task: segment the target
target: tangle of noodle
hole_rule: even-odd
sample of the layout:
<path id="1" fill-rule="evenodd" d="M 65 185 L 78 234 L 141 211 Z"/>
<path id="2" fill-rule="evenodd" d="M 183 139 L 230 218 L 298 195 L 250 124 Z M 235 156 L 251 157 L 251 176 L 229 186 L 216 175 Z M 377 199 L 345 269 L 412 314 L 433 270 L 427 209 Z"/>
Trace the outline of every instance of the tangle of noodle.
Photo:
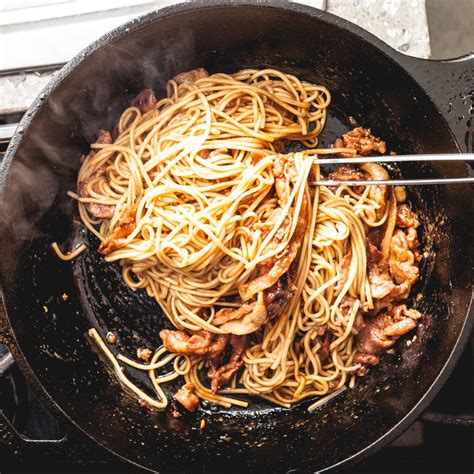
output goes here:
<path id="1" fill-rule="evenodd" d="M 234 74 L 215 74 L 190 84 L 168 83 L 168 94 L 148 113 L 142 114 L 137 107 L 130 106 L 121 115 L 114 144 L 94 144 L 79 173 L 78 182 L 87 197 L 77 196 L 81 217 L 87 228 L 103 241 L 119 229 L 122 216 L 132 212 L 136 226 L 105 259 L 122 265 L 124 280 L 132 290 L 143 289 L 156 300 L 176 328 L 193 331 L 203 329 L 219 334 L 225 332 L 212 321 L 219 308 L 238 306 L 234 301 L 240 285 L 254 278 L 259 263 L 282 252 L 292 237 L 302 206 L 303 195 L 308 198 L 307 217 L 309 224 L 299 251 L 295 281 L 296 295 L 254 335 L 245 356 L 243 371 L 230 387 L 214 395 L 199 378 L 199 369 L 207 363 L 198 357 L 186 359 L 180 374 L 189 382 L 194 383 L 201 398 L 227 407 L 234 403 L 246 407 L 246 402 L 232 398 L 226 394 L 255 394 L 284 407 L 308 397 L 327 396 L 348 384 L 353 385 L 358 364 L 354 364 L 354 322 L 359 307 L 370 308 L 372 303 L 366 272 L 365 225 L 381 226 L 387 217 L 376 220 L 378 204 L 370 199 L 368 186 L 360 195 L 341 185 L 335 193 L 324 187 L 310 186 L 308 179 L 319 180 L 318 154 L 339 152 L 345 149 L 315 149 L 324 126 L 330 98 L 328 90 L 279 71 L 268 70 L 244 70 Z M 279 204 L 274 194 L 272 167 L 277 156 L 275 145 L 281 139 L 299 142 L 308 149 L 291 154 L 296 175 L 279 223 L 289 216 L 292 224 L 276 248 L 270 244 L 278 225 L 267 234 L 261 232 L 261 225 Z M 121 360 L 139 369 L 148 370 L 159 399 L 155 406 L 165 405 L 161 382 L 154 374 L 159 356 L 155 354 L 150 364 L 137 364 L 122 356 Z M 115 207 L 111 219 L 97 219 L 87 211 L 88 202 Z M 348 276 L 343 288 L 336 290 L 340 277 L 340 262 L 349 249 L 353 251 Z M 329 357 L 322 361 L 318 352 L 326 330 L 331 334 Z M 356 303 L 347 314 L 340 307 L 345 294 L 355 298 Z"/>

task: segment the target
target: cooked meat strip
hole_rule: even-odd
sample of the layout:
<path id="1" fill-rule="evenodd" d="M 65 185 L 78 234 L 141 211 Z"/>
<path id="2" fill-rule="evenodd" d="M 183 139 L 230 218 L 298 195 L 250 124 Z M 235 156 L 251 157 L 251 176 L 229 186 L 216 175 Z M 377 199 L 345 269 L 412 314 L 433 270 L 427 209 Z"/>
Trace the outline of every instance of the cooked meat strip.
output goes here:
<path id="1" fill-rule="evenodd" d="M 414 212 L 409 209 L 407 205 L 403 204 L 403 205 L 398 206 L 397 212 L 397 216 L 396 225 L 402 228 L 413 228 L 415 229 L 419 227 L 419 222 Z"/>
<path id="2" fill-rule="evenodd" d="M 372 354 L 356 353 L 354 357 L 354 362 L 357 363 L 367 365 L 376 365 L 378 364 L 380 360 L 379 356 Z M 365 373 L 363 374 L 358 374 L 361 375 L 365 375 Z"/>
<path id="3" fill-rule="evenodd" d="M 138 108 L 142 114 L 144 114 L 154 109 L 157 103 L 157 100 L 153 89 L 144 89 L 131 101 L 131 105 Z"/>
<path id="4" fill-rule="evenodd" d="M 334 171 L 328 174 L 328 179 L 332 180 L 343 181 L 358 181 L 366 179 L 364 174 L 360 171 L 356 169 L 353 165 L 345 164 L 340 166 Z M 362 186 L 355 186 L 352 188 L 356 194 L 361 194 L 365 188 Z M 339 186 L 329 186 L 329 189 L 334 192 L 336 191 Z"/>
<path id="5" fill-rule="evenodd" d="M 84 203 L 85 206 L 89 213 L 98 218 L 104 219 L 108 219 L 112 218 L 115 212 L 115 206 L 111 205 L 95 203 Z M 85 191 L 84 185 L 78 185 L 78 194 L 82 197 L 89 197 Z"/>
<path id="6" fill-rule="evenodd" d="M 379 313 L 382 309 L 386 308 L 390 309 L 394 303 L 402 301 L 408 298 L 411 288 L 411 284 L 407 283 L 403 283 L 399 285 L 394 285 L 392 291 L 385 296 L 379 299 L 375 299 L 373 302 L 374 306 L 369 312 L 369 314 L 374 315 Z"/>
<path id="7" fill-rule="evenodd" d="M 411 287 L 418 278 L 419 274 L 419 270 L 415 263 L 415 255 L 412 250 L 418 246 L 416 231 L 412 228 L 410 228 L 411 236 L 399 228 L 395 231 L 390 244 L 390 254 L 389 259 L 390 273 L 397 284 L 409 284 Z"/>
<path id="8" fill-rule="evenodd" d="M 375 246 L 369 242 L 367 244 L 367 254 L 368 260 L 367 273 L 372 295 L 374 306 L 370 311 L 371 314 L 376 314 L 384 308 L 390 308 L 394 302 L 398 302 L 408 298 L 413 283 L 417 280 L 419 273 L 418 268 L 412 263 L 407 253 L 406 248 L 398 246 L 401 236 L 400 232 L 404 235 L 403 231 L 399 229 L 395 233 L 391 245 L 391 252 L 389 262 L 385 259 Z M 408 261 L 399 261 L 398 258 L 403 258 L 408 258 Z M 392 276 L 388 272 L 389 266 Z M 392 278 L 396 278 L 397 285 Z"/>
<path id="9" fill-rule="evenodd" d="M 241 335 L 249 334 L 259 329 L 268 319 L 267 311 L 262 297 L 259 297 L 256 301 L 249 304 L 244 304 L 237 309 L 227 308 L 221 309 L 216 315 L 212 323 L 217 326 L 222 330 L 230 334 Z"/>
<path id="10" fill-rule="evenodd" d="M 150 349 L 146 348 L 140 348 L 138 349 L 137 350 L 137 358 L 147 361 L 149 360 L 152 354 L 152 352 Z"/>
<path id="11" fill-rule="evenodd" d="M 363 354 L 376 355 L 380 354 L 393 345 L 394 341 L 386 337 L 384 333 L 385 328 L 392 324 L 392 319 L 389 313 L 383 313 L 371 318 L 365 324 L 356 337 L 357 354 Z"/>
<path id="12" fill-rule="evenodd" d="M 330 351 L 329 351 L 331 340 L 331 334 L 328 332 L 326 332 L 323 337 L 322 344 L 321 342 L 321 346 L 318 350 L 317 353 L 321 362 L 325 361 L 329 355 Z"/>
<path id="13" fill-rule="evenodd" d="M 106 130 L 100 129 L 97 133 L 97 137 L 96 142 L 98 144 L 111 144 L 113 143 L 113 139 L 111 133 Z"/>
<path id="14" fill-rule="evenodd" d="M 417 262 L 419 258 L 418 251 L 420 244 L 418 240 L 418 234 L 415 227 L 408 227 L 405 233 L 407 241 L 408 248 L 413 251 L 414 257 Z"/>
<path id="15" fill-rule="evenodd" d="M 286 155 L 278 155 L 273 163 L 272 169 L 272 173 L 274 177 L 274 182 L 275 190 L 279 200 L 279 205 L 283 208 L 287 203 L 291 192 L 290 187 L 291 182 L 297 177 L 297 173 L 293 157 Z"/>
<path id="16" fill-rule="evenodd" d="M 271 258 L 261 263 L 258 277 L 240 286 L 239 291 L 242 301 L 248 301 L 255 295 L 275 285 L 278 281 L 289 269 L 292 263 L 296 258 L 302 243 L 308 224 L 308 200 L 306 194 L 303 197 L 299 214 L 294 232 L 286 248 L 278 258 Z M 282 208 L 287 203 L 290 192 L 289 181 L 295 177 L 296 173 L 293 162 L 285 157 L 280 157 L 274 161 L 273 172 L 275 179 L 275 189 L 279 199 L 279 204 Z M 281 228 L 275 233 L 273 244 L 276 247 L 281 241 L 285 233 Z M 289 219 L 281 225 L 283 226 L 290 226 Z M 276 213 L 272 213 L 270 219 L 275 219 Z"/>
<path id="17" fill-rule="evenodd" d="M 329 173 L 328 178 L 334 180 L 343 181 L 364 180 L 365 178 L 364 174 L 360 171 L 355 168 L 355 166 L 348 164 L 344 164 L 335 169 L 333 172 Z"/>
<path id="18" fill-rule="evenodd" d="M 356 344 L 357 352 L 354 360 L 358 363 L 373 365 L 379 362 L 378 356 L 395 344 L 396 340 L 416 327 L 416 321 L 421 316 L 419 312 L 413 309 L 407 309 L 406 305 L 399 305 L 391 310 L 369 318 L 356 337 Z"/>
<path id="19" fill-rule="evenodd" d="M 174 76 L 173 79 L 177 84 L 188 84 L 188 85 L 192 84 L 198 80 L 209 76 L 208 72 L 203 68 L 198 68 L 196 69 L 180 73 Z"/>
<path id="20" fill-rule="evenodd" d="M 116 205 L 112 205 L 96 203 L 84 203 L 84 205 L 90 214 L 91 214 L 95 217 L 103 219 L 108 219 L 112 218 L 115 212 Z M 90 197 L 86 190 L 86 184 L 90 181 L 104 174 L 105 174 L 106 168 L 105 166 L 100 166 L 97 170 L 89 179 L 85 181 L 78 184 L 78 193 L 80 197 L 86 198 Z"/>
<path id="21" fill-rule="evenodd" d="M 394 321 L 401 321 L 407 317 L 413 320 L 418 320 L 421 316 L 420 312 L 417 310 L 412 308 L 412 309 L 406 308 L 408 307 L 404 304 L 393 307 L 391 313 L 392 311 Z"/>
<path id="22" fill-rule="evenodd" d="M 201 356 L 209 360 L 211 367 L 208 374 L 212 381 L 211 387 L 214 393 L 228 383 L 237 370 L 243 365 L 243 358 L 247 345 L 248 335 L 217 335 L 204 330 L 198 331 L 191 335 L 184 331 L 178 330 L 170 330 L 166 329 L 159 332 L 164 345 L 168 351 L 179 354 L 196 355 Z M 230 355 L 227 361 L 221 366 L 227 344 L 230 344 Z"/>
<path id="23" fill-rule="evenodd" d="M 288 271 L 292 263 L 296 257 L 300 249 L 307 226 L 307 200 L 305 198 L 294 233 L 287 246 L 280 257 L 269 261 L 263 262 L 260 268 L 260 275 L 256 278 L 247 283 L 240 286 L 239 291 L 242 300 L 247 301 L 256 294 L 269 288 L 276 284 L 281 277 Z"/>
<path id="24" fill-rule="evenodd" d="M 379 252 L 377 248 L 372 242 L 374 238 L 374 232 L 369 232 L 367 248 L 368 266 L 368 278 L 374 300 L 374 307 L 370 312 L 375 314 L 382 309 L 391 306 L 394 302 L 398 302 L 408 297 L 411 288 L 420 275 L 417 263 L 420 257 L 418 250 L 419 246 L 418 237 L 416 229 L 419 224 L 415 214 L 404 205 L 397 205 L 392 192 L 390 215 L 386 225 L 385 234 L 381 245 L 385 250 L 385 255 Z M 401 228 L 395 228 L 392 235 L 388 235 L 393 226 L 394 219 Z M 396 209 L 396 216 L 392 213 Z"/>
<path id="25" fill-rule="evenodd" d="M 108 131 L 103 129 L 99 129 L 96 134 L 96 140 L 92 143 L 99 144 L 112 144 L 113 142 L 112 134 Z M 80 160 L 82 164 L 86 159 L 94 157 L 96 155 L 97 151 L 93 149 L 90 149 L 89 153 L 86 155 L 81 156 Z M 103 168 L 105 173 L 105 165 Z"/>
<path id="26" fill-rule="evenodd" d="M 247 347 L 248 339 L 248 335 L 231 335 L 230 339 L 231 353 L 228 362 L 217 369 L 211 368 L 208 374 L 212 378 L 211 387 L 213 393 L 217 393 L 219 389 L 227 385 L 232 379 L 234 375 L 244 363 L 243 358 Z"/>
<path id="27" fill-rule="evenodd" d="M 384 215 L 387 203 L 387 199 L 388 185 L 371 185 L 369 192 L 369 197 L 377 203 L 379 207 L 376 211 L 376 216 L 378 220 Z M 381 166 L 376 163 L 363 163 L 358 166 L 368 174 L 370 179 L 376 181 L 381 180 L 385 180 L 390 179 L 388 172 Z"/>
<path id="28" fill-rule="evenodd" d="M 272 286 L 263 292 L 264 298 L 264 302 L 269 320 L 277 316 L 284 304 L 292 298 L 295 292 L 296 288 L 293 283 L 290 275 L 291 271 L 291 266 L 290 270 L 286 273 Z"/>
<path id="29" fill-rule="evenodd" d="M 398 337 L 405 334 L 410 331 L 416 327 L 416 322 L 410 318 L 406 318 L 402 320 L 389 325 L 384 330 L 384 335 L 388 337 Z"/>
<path id="30" fill-rule="evenodd" d="M 395 286 L 394 282 L 388 272 L 388 263 L 386 259 L 384 259 L 380 251 L 371 243 L 367 241 L 367 274 L 371 291 L 372 297 L 376 299 L 380 299 L 383 298 L 391 293 Z"/>
<path id="31" fill-rule="evenodd" d="M 336 140 L 333 146 L 336 148 L 353 148 L 358 156 L 366 156 L 375 151 L 381 154 L 386 154 L 386 143 L 379 138 L 372 135 L 370 129 L 365 129 L 361 127 L 357 127 L 346 133 L 340 138 Z M 340 153 L 339 156 L 346 158 L 356 156 L 355 154 L 349 153 Z"/>
<path id="32" fill-rule="evenodd" d="M 171 352 L 181 354 L 204 356 L 206 358 L 215 358 L 221 355 L 225 349 L 227 343 L 229 339 L 229 335 L 217 335 L 205 330 L 198 331 L 190 335 L 186 332 L 181 330 L 173 330 L 163 329 L 159 334 L 166 349 Z"/>
<path id="33" fill-rule="evenodd" d="M 99 246 L 99 252 L 103 254 L 103 255 L 107 255 L 124 245 L 126 239 L 133 231 L 136 227 L 135 214 L 135 209 L 130 209 L 119 219 L 118 226 L 114 230 L 112 234 L 105 239 Z"/>
<path id="34" fill-rule="evenodd" d="M 194 393 L 195 389 L 195 385 L 191 383 L 187 383 L 178 390 L 174 396 L 175 399 L 190 412 L 194 412 L 199 405 L 199 397 Z"/>
<path id="35" fill-rule="evenodd" d="M 280 218 L 283 212 L 283 211 L 279 206 L 271 211 L 265 221 L 256 225 L 256 226 L 262 233 L 262 238 L 265 238 L 268 233 L 273 229 Z M 274 235 L 273 241 L 274 243 L 282 241 L 286 233 L 288 227 L 290 223 L 290 220 L 288 216 L 286 216 L 283 221 L 281 225 L 278 229 Z"/>
<path id="36" fill-rule="evenodd" d="M 277 153 L 284 154 L 286 153 L 286 141 L 283 139 L 279 139 L 272 143 Z"/>
<path id="37" fill-rule="evenodd" d="M 394 193 L 397 203 L 404 203 L 406 200 L 406 191 L 404 187 L 402 186 L 395 186 L 394 189 Z"/>
<path id="38" fill-rule="evenodd" d="M 342 136 L 342 137 L 336 140 L 333 146 L 337 148 L 341 147 L 354 149 L 355 153 L 342 152 L 337 155 L 346 158 L 361 156 L 366 156 L 375 151 L 381 154 L 386 154 L 386 143 L 379 138 L 372 135 L 370 129 L 365 129 L 360 127 L 356 127 Z M 384 215 L 387 198 L 387 185 L 371 185 L 369 195 L 379 206 L 377 213 L 377 219 L 379 219 Z M 381 166 L 375 163 L 363 163 L 359 165 L 360 169 L 369 175 L 369 179 L 375 180 L 390 179 L 387 171 Z"/>

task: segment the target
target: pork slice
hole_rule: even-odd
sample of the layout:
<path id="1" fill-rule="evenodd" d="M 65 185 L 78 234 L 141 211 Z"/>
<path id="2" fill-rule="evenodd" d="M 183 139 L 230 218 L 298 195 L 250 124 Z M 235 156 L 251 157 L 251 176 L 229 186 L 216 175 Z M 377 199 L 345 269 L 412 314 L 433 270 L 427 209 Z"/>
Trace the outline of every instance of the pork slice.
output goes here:
<path id="1" fill-rule="evenodd" d="M 154 109 L 157 103 L 157 100 L 153 89 L 144 89 L 131 101 L 131 105 L 138 108 L 142 114 L 144 114 Z"/>
<path id="2" fill-rule="evenodd" d="M 117 227 L 113 230 L 112 234 L 102 241 L 99 247 L 99 252 L 104 255 L 108 255 L 118 248 L 124 245 L 126 239 L 133 231 L 136 227 L 135 214 L 135 209 L 130 209 L 124 213 L 124 214 L 119 220 Z"/>
<path id="3" fill-rule="evenodd" d="M 379 138 L 372 135 L 371 130 L 357 127 L 341 136 L 343 137 L 336 140 L 333 146 L 337 148 L 350 148 L 354 150 L 354 153 L 343 152 L 338 154 L 338 156 L 346 158 L 361 156 L 366 156 L 375 152 L 382 154 L 386 154 L 386 143 Z M 378 220 L 384 215 L 387 203 L 387 185 L 371 185 L 369 195 L 379 206 L 376 213 Z M 358 167 L 367 174 L 371 180 L 382 180 L 390 179 L 387 171 L 381 166 L 376 163 L 362 163 Z"/>
<path id="4" fill-rule="evenodd" d="M 196 69 L 180 73 L 174 76 L 173 79 L 177 84 L 188 84 L 188 85 L 192 84 L 198 80 L 209 76 L 208 72 L 203 68 L 198 68 Z"/>
<path id="5" fill-rule="evenodd" d="M 174 396 L 175 399 L 190 412 L 194 412 L 199 405 L 199 397 L 195 393 L 195 385 L 191 383 L 187 383 L 178 390 Z"/>
<path id="6" fill-rule="evenodd" d="M 97 133 L 97 137 L 96 142 L 98 144 L 111 144 L 113 143 L 113 139 L 111 133 L 106 130 L 100 129 Z"/>
<path id="7" fill-rule="evenodd" d="M 281 276 L 279 280 L 273 286 L 263 291 L 264 301 L 269 320 L 277 316 L 283 307 L 294 295 L 296 288 L 293 283 L 291 273 L 291 266 L 290 270 Z"/>
<path id="8" fill-rule="evenodd" d="M 212 393 L 217 393 L 219 389 L 229 384 L 235 374 L 242 366 L 244 362 L 243 359 L 248 343 L 248 335 L 231 335 L 230 340 L 230 345 L 231 351 L 228 362 L 210 373 L 212 379 L 211 386 Z"/>
<path id="9" fill-rule="evenodd" d="M 375 299 L 382 299 L 391 293 L 395 286 L 394 282 L 389 274 L 388 267 L 388 263 L 376 246 L 369 242 L 367 242 L 367 274 L 372 296 Z"/>
<path id="10" fill-rule="evenodd" d="M 353 166 L 349 164 L 345 164 L 340 166 L 334 171 L 328 174 L 328 179 L 332 180 L 343 181 L 360 181 L 365 179 L 364 174 Z M 356 194 L 361 194 L 365 188 L 362 186 L 355 186 L 352 188 Z M 339 186 L 329 186 L 329 189 L 334 192 L 338 189 Z"/>
<path id="11" fill-rule="evenodd" d="M 360 156 L 366 156 L 375 151 L 381 154 L 386 154 L 386 143 L 379 138 L 372 135 L 371 130 L 360 127 L 357 127 L 352 130 L 342 135 L 342 137 L 336 140 L 333 146 L 336 148 L 350 148 L 355 150 L 355 153 Z M 356 154 L 349 153 L 340 153 L 339 156 L 344 157 L 354 157 Z"/>
<path id="12" fill-rule="evenodd" d="M 419 270 L 415 262 L 415 255 L 412 250 L 418 246 L 416 231 L 411 227 L 406 234 L 402 229 L 397 229 L 394 233 L 390 245 L 390 253 L 389 260 L 390 272 L 397 284 L 407 284 L 411 287 L 418 278 L 419 274 Z"/>
<path id="13" fill-rule="evenodd" d="M 306 195 L 303 198 L 296 226 L 292 236 L 286 248 L 278 258 L 273 258 L 263 262 L 260 266 L 259 276 L 249 282 L 243 284 L 239 287 L 239 291 L 242 301 L 247 301 L 257 294 L 268 289 L 277 283 L 280 278 L 288 271 L 295 260 L 301 247 L 308 224 L 308 219 L 307 215 L 308 209 L 308 203 Z M 275 240 L 274 245 L 276 246 L 280 243 Z M 274 239 L 279 239 L 276 235 Z"/>
<path id="14" fill-rule="evenodd" d="M 108 219 L 112 218 L 115 212 L 116 206 L 112 205 L 97 203 L 85 203 L 84 205 L 90 214 L 97 218 L 104 219 Z M 78 183 L 78 187 L 77 189 L 79 197 L 87 198 L 91 196 L 87 192 L 87 184 L 92 180 L 101 176 L 106 173 L 106 166 L 104 165 L 97 169 L 93 175 L 85 181 Z M 91 186 L 95 189 L 95 183 Z"/>
<path id="15" fill-rule="evenodd" d="M 419 225 L 419 222 L 414 212 L 407 206 L 407 205 L 403 204 L 398 206 L 397 212 L 397 216 L 396 225 L 402 228 L 412 228 L 416 229 Z"/>
<path id="16" fill-rule="evenodd" d="M 219 326 L 219 328 L 227 333 L 238 335 L 242 335 L 249 334 L 258 330 L 268 319 L 266 308 L 262 298 L 258 298 L 258 300 L 249 304 L 244 304 L 237 309 L 225 308 L 219 311 L 216 315 L 213 321 L 214 325 Z"/>
<path id="17" fill-rule="evenodd" d="M 173 330 L 163 329 L 159 334 L 166 349 L 171 352 L 181 354 L 202 356 L 213 359 L 219 357 L 223 352 L 229 339 L 229 335 L 217 335 L 205 330 L 197 331 L 190 334 L 181 330 Z"/>
<path id="18" fill-rule="evenodd" d="M 378 363 L 378 358 L 381 354 L 394 345 L 398 338 L 414 329 L 421 314 L 416 310 L 407 308 L 406 305 L 398 305 L 388 311 L 366 319 L 363 326 L 356 337 L 356 351 L 355 361 L 359 363 L 373 365 Z"/>

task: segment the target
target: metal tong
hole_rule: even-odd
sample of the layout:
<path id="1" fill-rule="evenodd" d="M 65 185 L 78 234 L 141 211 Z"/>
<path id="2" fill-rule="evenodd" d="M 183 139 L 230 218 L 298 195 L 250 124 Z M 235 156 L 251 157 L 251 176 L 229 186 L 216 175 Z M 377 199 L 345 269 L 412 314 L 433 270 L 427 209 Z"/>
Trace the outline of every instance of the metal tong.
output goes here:
<path id="1" fill-rule="evenodd" d="M 323 165 L 335 164 L 339 165 L 346 164 L 369 163 L 392 163 L 415 162 L 458 161 L 474 161 L 474 153 L 460 153 L 458 154 L 433 154 L 411 155 L 389 156 L 367 157 L 341 158 L 324 158 L 315 160 L 316 164 Z M 474 184 L 474 175 L 473 177 L 455 178 L 430 178 L 408 179 L 370 180 L 350 180 L 346 181 L 334 180 L 321 180 L 312 182 L 311 184 L 322 186 L 336 186 L 341 185 L 350 186 L 373 185 L 426 185 L 449 184 L 464 184 L 469 183 Z"/>

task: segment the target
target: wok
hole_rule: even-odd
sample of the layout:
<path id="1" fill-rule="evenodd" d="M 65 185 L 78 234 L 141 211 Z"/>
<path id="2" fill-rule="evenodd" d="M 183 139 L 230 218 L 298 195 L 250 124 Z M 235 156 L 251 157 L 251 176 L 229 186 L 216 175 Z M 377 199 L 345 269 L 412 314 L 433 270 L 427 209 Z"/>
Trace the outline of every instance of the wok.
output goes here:
<path id="1" fill-rule="evenodd" d="M 471 306 L 472 190 L 469 186 L 410 187 L 409 198 L 422 217 L 421 237 L 426 256 L 422 265 L 422 277 L 413 292 L 424 296 L 417 306 L 425 314 L 410 345 L 401 339 L 395 356 L 389 356 L 352 390 L 347 390 L 311 414 L 306 411 L 308 401 L 287 410 L 256 401 L 246 410 L 205 407 L 197 414 L 175 418 L 168 413 L 145 409 L 121 385 L 84 335 L 91 325 L 104 333 L 116 330 L 120 342 L 111 349 L 133 355 L 138 346 L 154 347 L 159 343 L 158 331 L 166 322 L 156 303 L 141 292 L 133 293 L 123 284 L 117 267 L 105 264 L 96 250 L 98 244 L 80 225 L 75 204 L 65 193 L 74 188 L 80 160 L 99 128 L 111 129 L 131 98 L 148 86 L 162 93 L 167 80 L 176 73 L 203 66 L 211 72 L 232 71 L 249 67 L 275 67 L 329 88 L 333 96 L 322 144 L 327 145 L 348 128 L 349 115 L 384 139 L 396 153 L 453 153 L 472 150 L 472 124 L 473 56 L 441 62 L 407 58 L 351 23 L 321 11 L 289 2 L 220 1 L 182 4 L 157 11 L 123 25 L 95 42 L 64 67 L 31 106 L 10 144 L 1 170 L 2 220 L 0 267 L 4 307 L 0 319 L 0 337 L 9 347 L 28 380 L 55 409 L 71 421 L 71 429 L 86 433 L 93 441 L 134 464 L 158 471 L 188 471 L 247 470 L 265 472 L 326 470 L 348 465 L 380 448 L 405 430 L 428 404 L 446 380 L 465 344 L 474 315 Z M 464 163 L 437 163 L 430 166 L 406 164 L 393 171 L 407 177 L 463 177 L 469 173 Z M 49 247 L 54 240 L 67 248 L 88 240 L 89 250 L 71 263 L 57 260 Z M 150 390 L 147 379 L 132 371 L 133 381 Z M 206 419 L 206 428 L 199 429 L 200 419 Z"/>

